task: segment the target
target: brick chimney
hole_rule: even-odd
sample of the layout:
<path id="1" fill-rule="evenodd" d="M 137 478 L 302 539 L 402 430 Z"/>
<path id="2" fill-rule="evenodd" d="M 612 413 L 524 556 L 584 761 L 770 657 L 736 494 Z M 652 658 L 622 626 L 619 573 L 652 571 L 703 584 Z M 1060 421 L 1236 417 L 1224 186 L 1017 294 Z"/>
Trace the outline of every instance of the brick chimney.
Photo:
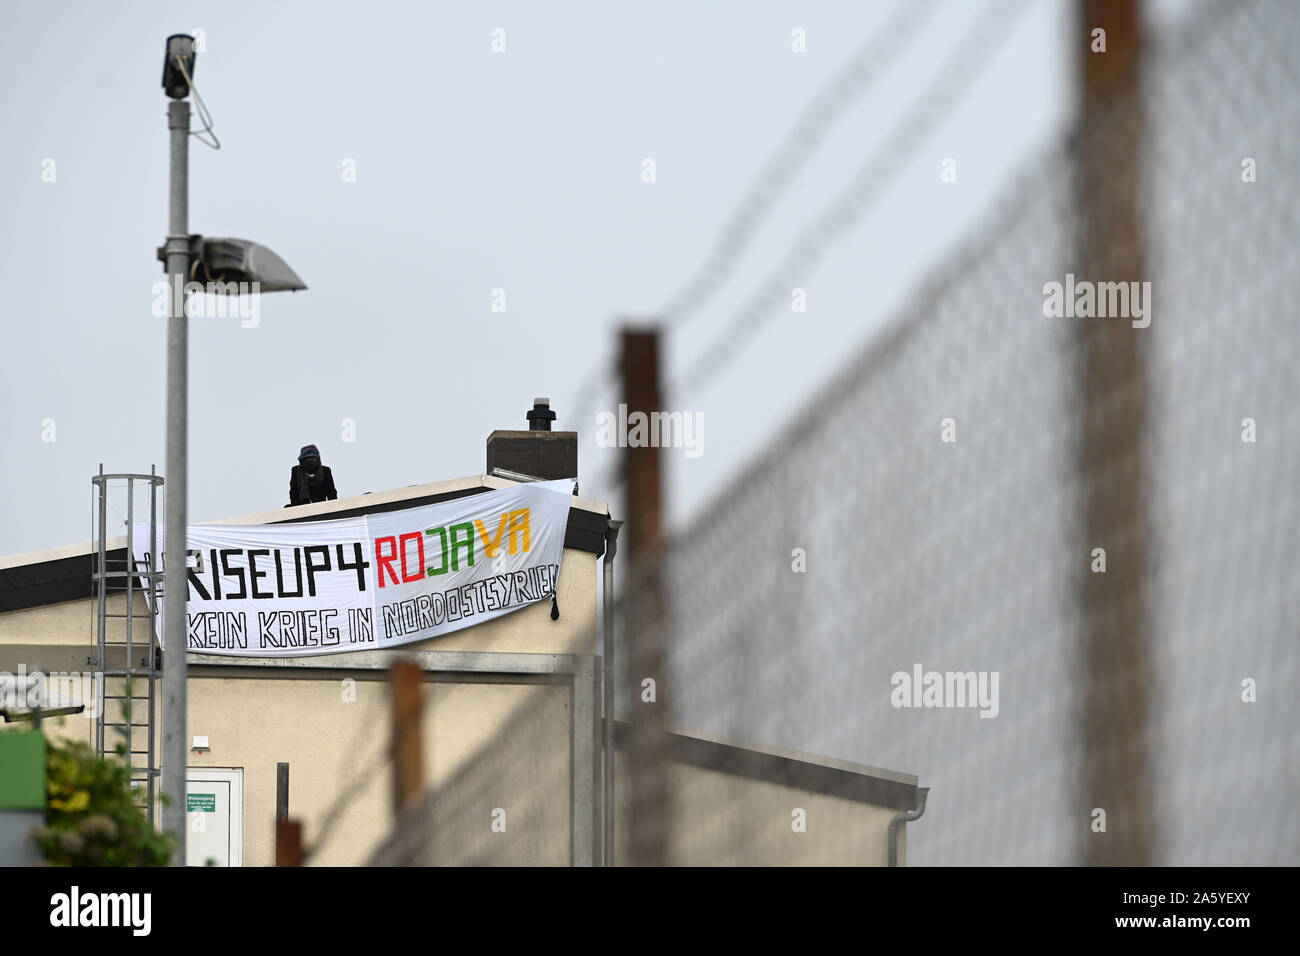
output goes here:
<path id="1" fill-rule="evenodd" d="M 577 432 L 551 432 L 551 423 L 557 415 L 550 408 L 548 397 L 534 398 L 534 407 L 526 414 L 529 430 L 495 430 L 488 436 L 486 446 L 486 473 L 508 478 L 517 475 L 543 480 L 577 478 Z"/>

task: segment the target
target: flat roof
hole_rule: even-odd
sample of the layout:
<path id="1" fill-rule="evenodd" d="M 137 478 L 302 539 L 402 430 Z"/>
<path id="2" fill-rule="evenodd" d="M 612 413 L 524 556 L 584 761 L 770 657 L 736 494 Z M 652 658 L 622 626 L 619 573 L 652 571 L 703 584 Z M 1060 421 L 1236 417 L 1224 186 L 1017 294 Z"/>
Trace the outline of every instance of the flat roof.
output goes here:
<path id="1" fill-rule="evenodd" d="M 95 547 L 93 541 L 0 558 L 0 613 L 91 597 L 91 560 Z M 482 474 L 288 508 L 283 508 L 205 522 L 209 524 L 262 525 L 344 518 L 410 508 L 515 486 L 522 483 L 492 475 Z M 601 557 L 610 516 L 608 505 L 595 499 L 573 496 L 564 545 L 566 549 L 584 550 Z M 108 538 L 105 549 L 116 559 L 125 559 L 126 537 Z"/>

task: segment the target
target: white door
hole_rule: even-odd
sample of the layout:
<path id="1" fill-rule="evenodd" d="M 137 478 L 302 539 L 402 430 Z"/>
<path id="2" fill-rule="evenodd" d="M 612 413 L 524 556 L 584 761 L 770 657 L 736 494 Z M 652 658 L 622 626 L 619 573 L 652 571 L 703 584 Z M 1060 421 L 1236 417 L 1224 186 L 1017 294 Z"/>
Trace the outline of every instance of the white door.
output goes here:
<path id="1" fill-rule="evenodd" d="M 187 809 L 186 861 L 188 866 L 207 866 L 210 860 L 217 866 L 242 866 L 242 768 L 198 768 L 190 767 L 187 776 Z"/>

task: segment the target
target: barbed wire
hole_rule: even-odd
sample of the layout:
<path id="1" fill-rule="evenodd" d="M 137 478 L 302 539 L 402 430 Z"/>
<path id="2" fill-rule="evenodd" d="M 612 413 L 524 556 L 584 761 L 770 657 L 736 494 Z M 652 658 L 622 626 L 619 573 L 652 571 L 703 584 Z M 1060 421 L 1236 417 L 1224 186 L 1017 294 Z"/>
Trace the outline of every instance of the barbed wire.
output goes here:
<path id="1" fill-rule="evenodd" d="M 711 344 L 664 391 L 673 397 L 701 388 L 706 379 L 714 378 L 734 362 L 756 333 L 774 319 L 795 283 L 794 276 L 805 282 L 831 246 L 874 206 L 905 167 L 909 158 L 964 97 L 976 78 L 991 65 L 1001 44 L 1007 40 L 1029 4 L 1024 0 L 991 0 L 937 71 L 929 87 L 913 104 L 847 184 L 798 235 L 775 272 L 746 301 Z M 786 186 L 802 161 L 791 144 L 795 128 L 812 127 L 815 136 L 824 137 L 833 120 L 822 115 L 831 90 L 845 88 L 860 97 L 879 74 L 849 65 L 816 97 L 763 170 L 782 169 L 778 191 Z M 729 270 L 758 229 L 759 219 L 747 221 L 743 204 L 732 213 L 710 257 Z M 596 393 L 613 379 L 615 369 L 609 367 L 602 378 L 590 377 L 575 401 L 579 431 L 588 422 Z M 704 281 L 702 268 L 672 298 L 695 309 L 718 288 Z M 613 466 L 588 482 L 588 488 L 622 487 L 623 469 Z M 859 49 L 857 57 L 874 48 L 883 38 L 874 36 Z M 745 195 L 763 194 L 761 174 Z M 667 325 L 680 329 L 685 322 L 668 320 Z"/>
<path id="2" fill-rule="evenodd" d="M 870 89 L 927 24 L 937 6 L 936 0 L 899 0 L 885 23 L 871 34 L 801 110 L 774 151 L 759 170 L 725 220 L 703 262 L 693 270 L 684 284 L 667 299 L 656 314 L 668 329 L 680 327 L 704 305 L 727 280 L 774 207 L 807 164 L 829 132 Z M 599 391 L 614 381 L 617 372 L 612 357 L 607 357 L 590 370 L 575 391 L 571 407 L 577 410 L 573 420 L 581 428 L 587 422 Z"/>
<path id="3" fill-rule="evenodd" d="M 858 48 L 827 85 L 820 89 L 799 115 L 725 221 L 708 256 L 689 279 L 656 313 L 668 329 L 677 328 L 706 304 L 728 278 L 778 200 L 803 169 L 836 123 L 868 92 L 928 22 L 937 5 L 932 2 L 915 3 L 904 0 L 895 7 L 890 18 Z"/>
<path id="4" fill-rule="evenodd" d="M 861 166 L 845 188 L 800 233 L 777 268 L 731 317 L 717 336 L 667 389 L 675 397 L 701 388 L 709 380 L 718 378 L 752 340 L 778 313 L 778 304 L 787 301 L 792 288 L 808 279 L 832 245 L 850 231 L 877 202 L 926 139 L 970 91 L 976 79 L 992 64 L 999 49 L 1006 43 L 1029 4 L 1023 0 L 993 0 L 960 40 L 955 52 L 882 143 Z"/>

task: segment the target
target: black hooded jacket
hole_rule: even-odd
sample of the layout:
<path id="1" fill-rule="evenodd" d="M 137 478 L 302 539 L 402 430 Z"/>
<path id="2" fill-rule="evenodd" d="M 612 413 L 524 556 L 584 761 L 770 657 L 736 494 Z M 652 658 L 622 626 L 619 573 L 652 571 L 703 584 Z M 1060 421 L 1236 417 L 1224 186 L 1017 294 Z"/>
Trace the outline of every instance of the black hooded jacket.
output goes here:
<path id="1" fill-rule="evenodd" d="M 295 465 L 292 469 L 289 489 L 291 506 L 336 499 L 338 495 L 333 481 L 331 469 L 323 465 L 319 465 L 315 475 L 309 475 L 301 465 Z"/>

